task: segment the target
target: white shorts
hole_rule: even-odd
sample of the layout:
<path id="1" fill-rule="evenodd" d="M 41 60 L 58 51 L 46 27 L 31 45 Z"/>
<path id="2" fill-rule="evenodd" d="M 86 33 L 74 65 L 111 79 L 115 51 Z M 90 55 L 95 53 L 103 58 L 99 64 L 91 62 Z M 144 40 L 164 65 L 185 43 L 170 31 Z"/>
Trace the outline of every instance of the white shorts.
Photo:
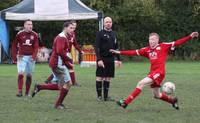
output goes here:
<path id="1" fill-rule="evenodd" d="M 21 73 L 32 74 L 34 70 L 35 66 L 35 60 L 34 62 L 31 55 L 27 55 L 27 57 L 25 54 L 24 56 L 18 57 L 17 58 L 17 65 L 18 73 Z"/>

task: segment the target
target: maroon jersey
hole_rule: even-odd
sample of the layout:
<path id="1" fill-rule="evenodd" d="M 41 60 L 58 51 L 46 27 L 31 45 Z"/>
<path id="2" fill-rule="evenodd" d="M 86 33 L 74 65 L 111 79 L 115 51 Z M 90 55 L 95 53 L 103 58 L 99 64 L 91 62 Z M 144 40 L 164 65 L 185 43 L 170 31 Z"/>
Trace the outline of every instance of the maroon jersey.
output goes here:
<path id="1" fill-rule="evenodd" d="M 27 32 L 24 30 L 20 31 L 19 31 L 16 36 L 12 44 L 12 57 L 15 62 L 16 60 L 16 56 L 19 55 L 32 55 L 32 57 L 35 61 L 37 55 L 39 44 L 38 38 L 38 34 L 37 33 L 33 31 L 29 32 Z"/>
<path id="2" fill-rule="evenodd" d="M 179 45 L 183 44 L 189 40 L 193 38 L 191 36 L 187 36 L 187 37 L 182 38 L 174 42 L 166 43 L 161 43 L 157 45 L 154 49 L 149 48 L 151 47 L 146 47 L 136 50 L 121 51 L 122 56 L 123 55 L 127 55 L 131 56 L 136 55 L 140 55 L 145 57 L 149 59 L 151 64 L 150 69 L 150 73 L 154 73 L 157 72 L 161 74 L 165 75 L 165 64 L 168 53 L 169 50 L 174 47 Z"/>
<path id="3" fill-rule="evenodd" d="M 72 44 L 80 53 L 81 51 L 81 50 L 76 38 L 76 33 L 74 31 L 73 33 L 70 37 L 69 46 L 69 52 L 71 52 Z"/>
<path id="4" fill-rule="evenodd" d="M 54 40 L 52 52 L 49 63 L 49 66 L 52 68 L 54 68 L 58 66 L 58 63 L 59 57 L 61 58 L 65 66 L 68 68 L 73 67 L 70 64 L 71 60 L 67 55 L 67 54 L 69 51 L 69 41 L 68 37 L 63 33 L 65 32 L 63 32 L 59 34 Z"/>

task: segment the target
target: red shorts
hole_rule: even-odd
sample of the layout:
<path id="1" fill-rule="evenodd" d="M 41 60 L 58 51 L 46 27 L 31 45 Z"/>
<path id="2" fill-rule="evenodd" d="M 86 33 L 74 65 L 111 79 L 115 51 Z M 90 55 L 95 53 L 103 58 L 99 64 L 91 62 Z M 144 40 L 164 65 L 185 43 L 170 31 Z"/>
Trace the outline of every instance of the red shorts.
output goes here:
<path id="1" fill-rule="evenodd" d="M 151 84 L 151 88 L 161 87 L 161 84 L 165 76 L 165 75 L 158 72 L 151 72 L 153 73 L 149 73 L 148 76 L 149 78 L 153 79 L 153 84 Z"/>

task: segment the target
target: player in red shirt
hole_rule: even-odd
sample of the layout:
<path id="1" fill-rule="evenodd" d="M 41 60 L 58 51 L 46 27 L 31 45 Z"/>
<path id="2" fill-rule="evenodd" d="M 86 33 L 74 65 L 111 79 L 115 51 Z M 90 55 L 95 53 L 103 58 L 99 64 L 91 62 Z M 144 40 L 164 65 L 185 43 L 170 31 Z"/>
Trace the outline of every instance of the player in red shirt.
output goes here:
<path id="1" fill-rule="evenodd" d="M 60 90 L 60 94 L 55 104 L 55 108 L 59 109 L 63 109 L 66 107 L 63 105 L 63 101 L 69 90 L 72 84 L 70 78 L 68 69 L 70 69 L 73 67 L 72 60 L 67 55 L 67 54 L 69 51 L 69 41 L 70 35 L 73 31 L 73 26 L 71 22 L 69 21 L 68 21 L 64 23 L 63 32 L 62 32 L 54 39 L 53 48 L 51 56 L 49 63 L 49 65 L 51 69 L 54 76 L 55 82 L 58 82 L 56 83 L 40 84 L 36 84 L 33 91 L 32 96 L 33 98 L 39 91 L 44 90 Z"/>
<path id="2" fill-rule="evenodd" d="M 18 32 L 12 44 L 12 55 L 13 63 L 16 63 L 17 61 L 18 77 L 18 92 L 16 96 L 20 97 L 22 96 L 23 84 L 24 73 L 26 73 L 26 90 L 25 95 L 28 96 L 29 94 L 30 87 L 32 82 L 32 73 L 34 69 L 36 58 L 37 53 L 39 45 L 38 36 L 38 35 L 36 32 L 32 31 L 33 25 L 31 20 L 26 20 L 24 23 L 24 29 Z"/>
<path id="3" fill-rule="evenodd" d="M 111 48 L 110 52 L 117 54 L 125 55 L 129 56 L 140 55 L 145 57 L 149 59 L 150 63 L 151 63 L 150 70 L 149 74 L 143 79 L 139 81 L 136 87 L 133 91 L 125 100 L 121 100 L 117 101 L 117 104 L 122 107 L 125 108 L 126 108 L 128 104 L 132 101 L 141 93 L 142 89 L 146 86 L 151 86 L 153 94 L 156 99 L 159 99 L 167 102 L 171 104 L 172 104 L 173 107 L 178 110 L 179 108 L 178 103 L 178 99 L 174 97 L 171 97 L 165 94 L 160 92 L 160 86 L 165 76 L 165 64 L 168 53 L 170 50 L 170 49 L 183 44 L 195 37 L 198 37 L 198 32 L 194 32 L 187 36 L 173 42 L 167 43 L 159 43 L 159 35 L 156 33 L 151 33 L 149 36 L 149 46 L 136 50 L 130 50 L 122 51 L 112 50 Z"/>

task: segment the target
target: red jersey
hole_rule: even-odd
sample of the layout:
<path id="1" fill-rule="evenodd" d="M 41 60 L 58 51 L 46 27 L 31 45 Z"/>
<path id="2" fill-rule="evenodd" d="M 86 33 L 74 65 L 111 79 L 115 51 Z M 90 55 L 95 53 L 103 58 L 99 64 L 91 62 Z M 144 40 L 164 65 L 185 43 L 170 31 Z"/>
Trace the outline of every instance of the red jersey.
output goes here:
<path id="1" fill-rule="evenodd" d="M 27 32 L 24 30 L 20 31 L 19 31 L 16 36 L 12 44 L 12 57 L 15 62 L 16 60 L 16 56 L 19 55 L 32 55 L 32 57 L 35 61 L 37 55 L 39 44 L 38 38 L 38 34 L 37 33 L 33 31 L 29 32 Z"/>
<path id="2" fill-rule="evenodd" d="M 145 47 L 137 50 L 121 51 L 120 53 L 123 55 L 133 56 L 134 55 L 140 55 L 145 57 L 149 59 L 151 64 L 150 69 L 150 73 L 156 72 L 160 72 L 158 73 L 165 75 L 165 64 L 168 53 L 169 50 L 174 47 L 179 45 L 183 44 L 189 40 L 193 38 L 191 36 L 187 36 L 187 37 L 182 38 L 174 42 L 166 43 L 161 43 L 157 45 L 154 49 L 152 49 L 149 47 Z"/>
<path id="3" fill-rule="evenodd" d="M 73 67 L 68 63 L 72 61 L 71 60 L 67 55 L 67 54 L 69 51 L 69 41 L 68 37 L 63 33 L 65 32 L 63 32 L 59 34 L 54 40 L 52 52 L 49 63 L 49 66 L 52 68 L 54 68 L 58 66 L 58 62 L 59 56 L 60 56 L 65 66 L 69 68 L 69 67 Z"/>
<path id="4" fill-rule="evenodd" d="M 71 52 L 72 44 L 80 53 L 81 51 L 81 50 L 76 38 L 76 33 L 74 31 L 73 33 L 70 38 L 71 38 L 69 42 L 69 52 Z"/>

